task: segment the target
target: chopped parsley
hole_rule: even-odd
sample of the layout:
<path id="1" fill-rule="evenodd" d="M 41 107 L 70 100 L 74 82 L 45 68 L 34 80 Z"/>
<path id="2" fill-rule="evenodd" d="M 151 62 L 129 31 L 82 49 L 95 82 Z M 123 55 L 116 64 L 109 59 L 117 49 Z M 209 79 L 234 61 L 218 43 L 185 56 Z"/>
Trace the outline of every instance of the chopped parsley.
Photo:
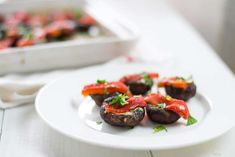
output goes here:
<path id="1" fill-rule="evenodd" d="M 20 34 L 24 36 L 25 38 L 29 32 L 29 29 L 28 28 L 23 26 L 24 25 L 19 25 L 17 28 Z"/>
<path id="2" fill-rule="evenodd" d="M 98 84 L 107 84 L 107 82 L 108 81 L 99 79 L 95 82 Z M 104 91 L 104 94 L 109 94 L 108 89 L 109 88 L 105 85 L 104 89 L 105 87 Z M 113 87 L 113 85 L 110 85 L 110 87 Z"/>
<path id="3" fill-rule="evenodd" d="M 147 73 L 144 72 L 140 75 L 142 76 L 142 80 L 149 86 L 152 86 L 153 85 L 153 81 L 152 80 Z"/>
<path id="4" fill-rule="evenodd" d="M 167 132 L 167 128 L 163 125 L 157 125 L 159 126 L 155 126 L 153 129 L 154 133 L 163 131 Z"/>
<path id="5" fill-rule="evenodd" d="M 186 78 L 184 77 L 178 77 L 177 75 L 176 80 L 181 80 L 186 82 L 189 83 L 193 82 L 193 78 L 191 74 L 190 76 Z"/>
<path id="6" fill-rule="evenodd" d="M 194 124 L 197 123 L 197 120 L 193 117 L 190 115 L 187 121 L 186 125 L 189 126 Z"/>
<path id="7" fill-rule="evenodd" d="M 161 102 L 161 104 L 160 102 L 157 106 L 157 108 L 162 109 L 166 107 L 166 104 Z"/>
<path id="8" fill-rule="evenodd" d="M 78 19 L 82 17 L 82 10 L 78 9 L 76 10 L 75 11 L 75 15 L 77 19 L 78 17 Z"/>
<path id="9" fill-rule="evenodd" d="M 97 84 L 104 84 L 108 82 L 106 80 L 102 80 L 98 79 L 97 82 Z"/>
<path id="10" fill-rule="evenodd" d="M 143 112 L 143 108 L 137 107 L 139 108 L 137 108 L 132 111 L 137 112 Z"/>
<path id="11" fill-rule="evenodd" d="M 121 94 L 119 94 L 119 95 L 115 97 L 112 99 L 110 104 L 112 105 L 113 104 L 117 104 L 121 106 L 123 106 L 129 103 L 125 100 L 129 98 L 125 95 Z"/>

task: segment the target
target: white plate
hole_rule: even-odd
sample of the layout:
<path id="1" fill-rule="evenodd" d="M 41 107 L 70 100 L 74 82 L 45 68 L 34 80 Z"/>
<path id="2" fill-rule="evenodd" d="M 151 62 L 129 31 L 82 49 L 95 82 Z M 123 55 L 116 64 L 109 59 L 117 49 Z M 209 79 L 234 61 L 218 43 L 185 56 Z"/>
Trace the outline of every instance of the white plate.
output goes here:
<path id="1" fill-rule="evenodd" d="M 74 98 L 81 98 L 81 90 L 85 84 L 93 82 L 98 79 L 116 80 L 125 74 L 146 71 L 159 71 L 162 76 L 166 76 L 178 74 L 187 74 L 183 72 L 171 71 L 164 69 L 158 69 L 154 66 L 140 65 L 124 65 L 120 66 L 110 65 L 108 66 L 93 67 L 84 69 L 75 74 L 69 75 L 53 82 L 47 85 L 40 91 L 36 100 L 36 109 L 41 118 L 54 129 L 70 137 L 89 143 L 97 145 L 116 148 L 141 150 L 148 149 L 166 149 L 177 148 L 196 144 L 204 142 L 219 136 L 229 130 L 232 126 L 232 124 L 226 115 L 226 112 L 220 112 L 222 111 L 219 107 L 214 105 L 213 101 L 209 101 L 207 97 L 200 92 L 188 102 L 189 107 L 192 115 L 198 119 L 198 124 L 191 126 L 185 126 L 185 122 L 181 119 L 176 123 L 171 125 L 167 125 L 168 132 L 164 132 L 154 133 L 152 128 L 157 125 L 149 121 L 142 121 L 141 125 L 131 129 L 122 128 L 110 126 L 104 122 L 100 124 L 95 123 L 101 120 L 99 113 L 99 109 L 90 98 L 85 98 L 78 106 L 74 105 Z M 199 87 L 204 85 L 198 84 Z M 195 80 L 197 82 L 196 77 Z"/>

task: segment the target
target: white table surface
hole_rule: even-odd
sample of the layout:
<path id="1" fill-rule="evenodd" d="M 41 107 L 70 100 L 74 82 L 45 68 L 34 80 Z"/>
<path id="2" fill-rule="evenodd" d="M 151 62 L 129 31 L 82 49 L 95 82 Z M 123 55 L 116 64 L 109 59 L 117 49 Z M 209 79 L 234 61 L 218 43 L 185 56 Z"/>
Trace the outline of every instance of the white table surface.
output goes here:
<path id="1" fill-rule="evenodd" d="M 235 133 L 235 128 L 218 138 L 209 142 L 199 145 L 180 149 L 159 151 L 148 150 L 144 151 L 133 151 L 104 148 L 86 144 L 76 141 L 59 134 L 50 128 L 40 119 L 36 113 L 33 105 L 29 104 L 21 107 L 5 110 L 0 110 L 0 124 L 1 128 L 0 149 L 0 157 L 43 157 L 86 156 L 94 156 L 98 157 L 113 156 L 122 156 L 149 157 L 156 156 L 161 157 L 180 156 L 184 157 L 193 156 L 214 156 L 229 157 L 235 153 L 234 145 Z M 235 77 L 207 44 L 184 19 L 180 16 L 161 0 L 146 0 L 142 1 L 130 0 L 122 0 L 118 1 L 112 0 L 104 0 L 116 9 L 119 9 L 121 14 L 137 25 L 142 30 L 142 38 L 137 48 L 141 48 L 137 55 L 153 56 L 160 51 L 173 57 L 175 61 L 172 65 L 179 67 L 188 65 L 187 70 L 194 69 L 196 77 L 205 77 L 206 80 L 211 80 L 215 82 L 225 79 L 224 88 L 230 89 L 235 89 Z M 209 71 L 210 75 L 201 76 L 203 71 Z M 210 95 L 205 88 L 204 90 L 207 95 Z M 234 94 L 230 93 L 229 97 L 234 97 Z M 235 121 L 234 115 L 231 119 Z M 147 49 L 143 52 L 143 47 Z"/>

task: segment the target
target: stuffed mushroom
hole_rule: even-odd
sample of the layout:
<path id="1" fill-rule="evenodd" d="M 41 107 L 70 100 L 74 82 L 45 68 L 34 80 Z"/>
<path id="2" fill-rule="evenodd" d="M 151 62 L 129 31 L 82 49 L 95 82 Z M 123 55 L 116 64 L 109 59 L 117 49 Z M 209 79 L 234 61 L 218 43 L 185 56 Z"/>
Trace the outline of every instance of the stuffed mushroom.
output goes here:
<path id="1" fill-rule="evenodd" d="M 196 123 L 196 119 L 195 119 L 190 115 L 189 110 L 186 103 L 182 100 L 174 99 L 169 96 L 166 96 L 166 97 L 160 94 L 158 94 L 152 93 L 145 97 L 145 100 L 147 104 L 146 109 L 147 114 L 150 120 L 157 123 L 162 124 L 170 124 L 175 123 L 178 119 L 182 117 L 183 119 L 187 120 L 187 125 L 192 125 L 190 124 Z"/>
<path id="2" fill-rule="evenodd" d="M 164 87 L 167 95 L 169 95 L 174 98 L 179 99 L 186 101 L 195 96 L 196 92 L 196 86 L 193 81 L 192 78 L 186 79 L 182 77 L 169 77 L 171 78 L 166 78 L 159 82 L 158 87 Z"/>
<path id="3" fill-rule="evenodd" d="M 153 85 L 153 79 L 157 78 L 158 77 L 158 73 L 150 73 L 142 72 L 144 73 L 128 75 L 124 76 L 119 80 L 129 87 L 130 91 L 133 95 L 144 95 L 148 93 L 151 89 Z"/>
<path id="4" fill-rule="evenodd" d="M 128 91 L 128 87 L 124 84 L 123 83 L 118 81 L 116 82 L 108 82 L 104 80 L 97 80 L 97 82 L 96 83 L 87 85 L 83 88 L 82 93 L 83 96 L 91 96 L 91 97 L 95 102 L 98 106 L 101 106 L 104 100 L 109 97 L 120 94 L 120 93 L 124 93 L 129 94 Z"/>
<path id="5" fill-rule="evenodd" d="M 84 16 L 80 18 L 77 22 L 77 30 L 80 32 L 88 32 L 90 28 L 96 24 L 96 23 L 95 19 L 90 16 Z"/>
<path id="6" fill-rule="evenodd" d="M 114 96 L 109 98 L 104 101 L 104 103 L 101 108 L 100 113 L 101 116 L 104 121 L 109 124 L 114 126 L 127 127 L 133 127 L 139 124 L 143 119 L 145 115 L 145 111 L 144 107 L 146 106 L 146 102 L 145 102 L 143 97 L 141 96 L 135 96 L 130 98 L 127 96 L 120 94 L 118 96 Z"/>

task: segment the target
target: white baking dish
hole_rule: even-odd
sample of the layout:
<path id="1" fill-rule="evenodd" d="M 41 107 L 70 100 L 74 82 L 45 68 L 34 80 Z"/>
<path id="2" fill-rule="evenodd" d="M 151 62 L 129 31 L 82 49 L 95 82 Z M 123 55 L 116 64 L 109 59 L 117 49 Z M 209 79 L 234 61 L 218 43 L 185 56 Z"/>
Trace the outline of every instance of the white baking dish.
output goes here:
<path id="1" fill-rule="evenodd" d="M 22 48 L 12 48 L 0 52 L 0 75 L 15 72 L 30 72 L 34 71 L 59 68 L 74 67 L 100 63 L 127 53 L 133 47 L 137 40 L 138 36 L 138 30 L 131 24 L 119 16 L 110 8 L 104 4 L 95 0 L 82 1 L 80 0 L 47 0 L 43 1 L 32 1 L 10 2 L 0 4 L 0 13 L 7 14 L 19 10 L 33 11 L 37 10 L 41 11 L 51 9 L 55 9 L 62 8 L 60 9 L 73 8 L 82 8 L 87 13 L 94 17 L 97 21 L 111 36 L 108 36 L 83 40 L 74 40 L 62 42 L 58 42 L 45 44 Z"/>

